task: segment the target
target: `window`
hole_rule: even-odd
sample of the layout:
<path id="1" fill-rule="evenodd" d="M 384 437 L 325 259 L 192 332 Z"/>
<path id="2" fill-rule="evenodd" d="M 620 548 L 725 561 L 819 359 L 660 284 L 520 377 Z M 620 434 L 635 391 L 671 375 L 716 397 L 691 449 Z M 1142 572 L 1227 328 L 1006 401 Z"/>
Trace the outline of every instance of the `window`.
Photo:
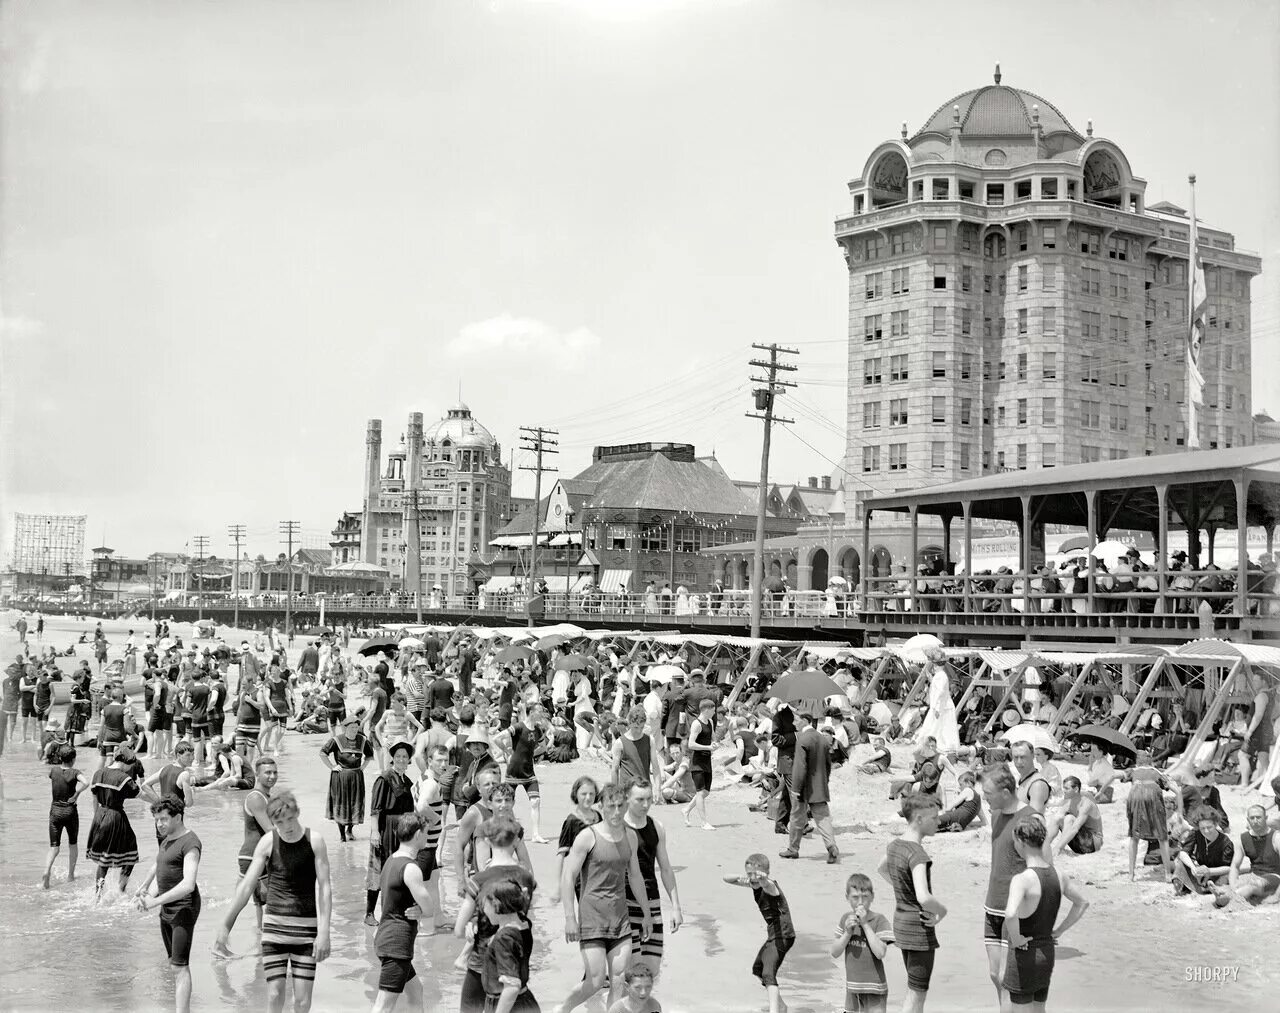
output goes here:
<path id="1" fill-rule="evenodd" d="M 1017 361 L 1017 380 L 1024 381 L 1027 379 L 1028 369 L 1028 353 L 1023 352 L 1018 354 Z"/>
<path id="2" fill-rule="evenodd" d="M 1109 337 L 1112 342 L 1121 343 L 1127 343 L 1129 335 L 1128 324 L 1128 318 L 1120 315 L 1111 315 L 1109 319 Z"/>
<path id="3" fill-rule="evenodd" d="M 1042 331 L 1045 336 L 1053 336 L 1057 334 L 1057 321 L 1056 306 L 1046 306 L 1042 308 Z"/>
<path id="4" fill-rule="evenodd" d="M 904 381 L 909 379 L 908 366 L 908 358 L 906 354 L 890 356 L 890 377 L 891 381 Z"/>
<path id="5" fill-rule="evenodd" d="M 892 294 L 904 294 L 909 292 L 909 268 L 894 269 L 891 273 L 891 290 Z"/>
<path id="6" fill-rule="evenodd" d="M 950 180 L 946 179 L 937 179 L 935 178 L 931 180 L 931 194 L 933 200 L 945 200 L 949 199 Z"/>
<path id="7" fill-rule="evenodd" d="M 947 357 L 945 351 L 932 351 L 932 378 L 945 378 L 947 371 L 946 367 Z"/>
<path id="8" fill-rule="evenodd" d="M 678 526 L 675 532 L 675 552 L 698 552 L 702 547 L 699 528 L 692 526 Z"/>
<path id="9" fill-rule="evenodd" d="M 996 407 L 996 425 L 999 427 L 1003 427 L 1005 422 L 1006 412 L 1005 406 L 1000 405 Z"/>
<path id="10" fill-rule="evenodd" d="M 935 396 L 931 398 L 932 404 L 932 414 L 931 421 L 934 423 L 944 423 L 946 420 L 946 396 Z"/>
<path id="11" fill-rule="evenodd" d="M 1048 225 L 1042 227 L 1042 248 L 1045 250 L 1052 250 L 1056 249 L 1056 226 Z M 1052 185 L 1053 191 L 1052 196 L 1056 197 L 1057 191 L 1057 180 L 1042 180 L 1042 196 L 1044 196 L 1043 190 L 1047 186 Z"/>
<path id="12" fill-rule="evenodd" d="M 983 292 L 989 294 L 993 292 L 993 282 L 992 275 L 986 273 L 983 280 Z"/>
<path id="13" fill-rule="evenodd" d="M 968 266 L 961 267 L 961 291 L 966 293 L 971 291 L 972 287 L 972 268 Z"/>
<path id="14" fill-rule="evenodd" d="M 1112 403 L 1110 406 L 1109 421 L 1111 431 L 1115 433 L 1124 433 L 1128 431 L 1128 408 L 1124 405 Z"/>
<path id="15" fill-rule="evenodd" d="M 992 184 L 988 183 L 986 188 L 988 205 L 1004 205 L 1004 188 L 1003 184 Z"/>
<path id="16" fill-rule="evenodd" d="M 1006 273 L 1000 273 L 997 278 L 998 284 L 998 294 L 1002 296 L 1006 294 Z"/>
<path id="17" fill-rule="evenodd" d="M 1044 379 L 1056 379 L 1057 371 L 1057 353 L 1052 351 L 1043 352 L 1042 373 Z"/>
<path id="18" fill-rule="evenodd" d="M 909 310 L 901 310 L 899 311 L 893 311 L 891 315 L 891 337 L 902 337 L 908 334 Z"/>
<path id="19" fill-rule="evenodd" d="M 862 471 L 865 473 L 878 471 L 880 467 L 880 450 L 879 446 L 863 446 L 863 452 Z"/>
<path id="20" fill-rule="evenodd" d="M 1025 180 L 1015 182 L 1015 200 L 1018 201 L 1030 200 L 1032 196 L 1032 180 Z"/>
<path id="21" fill-rule="evenodd" d="M 946 465 L 945 442 L 931 442 L 931 470 L 945 470 Z"/>
<path id="22" fill-rule="evenodd" d="M 992 374 L 992 364 L 990 360 L 983 360 L 982 379 L 985 381 L 990 381 Z"/>
<path id="23" fill-rule="evenodd" d="M 962 398 L 960 401 L 960 407 L 959 411 L 960 417 L 960 424 L 964 426 L 971 426 L 972 406 L 972 398 Z"/>
<path id="24" fill-rule="evenodd" d="M 882 378 L 881 374 L 882 364 L 882 359 L 878 357 L 864 360 L 864 386 L 867 386 L 881 383 Z"/>
<path id="25" fill-rule="evenodd" d="M 1186 428 L 1185 423 L 1179 422 L 1176 426 L 1176 434 L 1175 445 L 1181 446 L 1185 445 L 1185 438 Z"/>
<path id="26" fill-rule="evenodd" d="M 981 467 L 984 472 L 990 467 L 990 451 L 983 450 L 981 456 Z"/>
<path id="27" fill-rule="evenodd" d="M 1027 470 L 1027 444 L 1018 444 L 1016 447 L 1016 466 L 1018 470 Z"/>
<path id="28" fill-rule="evenodd" d="M 970 336 L 972 332 L 972 314 L 970 308 L 966 307 L 961 309 L 961 336 Z"/>
<path id="29" fill-rule="evenodd" d="M 871 261 L 883 258 L 884 253 L 884 238 L 877 234 L 866 238 L 864 244 L 865 260 Z"/>
<path id="30" fill-rule="evenodd" d="M 1056 467 L 1057 461 L 1057 446 L 1053 443 L 1042 444 L 1041 462 L 1043 467 L 1048 468 Z"/>
<path id="31" fill-rule="evenodd" d="M 1128 374 L 1128 370 L 1126 366 L 1114 365 L 1109 378 L 1109 385 L 1116 387 L 1127 387 Z"/>
<path id="32" fill-rule="evenodd" d="M 865 402 L 863 406 L 863 429 L 876 429 L 880 427 L 880 416 L 881 402 Z"/>
<path id="33" fill-rule="evenodd" d="M 1041 273 L 1042 283 L 1042 290 L 1046 292 L 1055 292 L 1057 289 L 1057 268 L 1053 265 L 1042 265 Z"/>
<path id="34" fill-rule="evenodd" d="M 1127 298 L 1129 294 L 1128 276 L 1125 272 L 1109 272 L 1109 292 L 1111 297 L 1116 298 Z"/>
<path id="35" fill-rule="evenodd" d="M 1228 346 L 1224 346 L 1222 353 L 1222 360 L 1223 368 L 1228 369 L 1234 369 L 1234 350 Z"/>
<path id="36" fill-rule="evenodd" d="M 933 308 L 933 322 L 932 333 L 936 335 L 944 335 L 947 333 L 946 324 L 946 308 L 942 306 L 937 306 Z"/>
<path id="37" fill-rule="evenodd" d="M 1081 295 L 1101 295 L 1101 269 L 1085 268 L 1082 271 L 1082 282 Z"/>
<path id="38" fill-rule="evenodd" d="M 1101 335 L 1101 324 L 1102 318 L 1100 313 L 1086 311 L 1081 314 L 1081 335 L 1082 339 L 1100 339 Z"/>
<path id="39" fill-rule="evenodd" d="M 1095 401 L 1085 400 L 1081 400 L 1081 427 L 1087 429 L 1100 429 L 1100 403 Z"/>
<path id="40" fill-rule="evenodd" d="M 1006 364 L 1004 360 L 1000 360 L 998 363 L 997 379 L 1002 380 L 1006 380 Z"/>
<path id="41" fill-rule="evenodd" d="M 970 379 L 972 374 L 973 358 L 972 353 L 965 352 L 961 356 L 960 379 Z"/>
<path id="42" fill-rule="evenodd" d="M 890 444 L 889 471 L 905 471 L 906 467 L 906 444 Z"/>
<path id="43" fill-rule="evenodd" d="M 1017 270 L 1017 283 L 1019 292 L 1026 292 L 1029 288 L 1029 268 L 1025 265 L 1020 265 Z"/>
<path id="44" fill-rule="evenodd" d="M 1223 385 L 1222 390 L 1222 399 L 1223 407 L 1228 410 L 1232 410 L 1234 406 L 1234 387 L 1230 385 Z"/>
<path id="45" fill-rule="evenodd" d="M 1004 451 L 997 451 L 997 470 L 1004 471 L 1006 467 L 1005 462 L 1006 456 Z"/>
<path id="46" fill-rule="evenodd" d="M 934 290 L 945 290 L 947 287 L 947 277 L 945 268 L 939 267 L 934 268 L 933 286 Z"/>
<path id="47" fill-rule="evenodd" d="M 1042 400 L 1042 423 L 1045 425 L 1057 425 L 1056 406 L 1056 397 L 1044 397 Z"/>
<path id="48" fill-rule="evenodd" d="M 982 422 L 983 426 L 991 426 L 991 407 L 984 399 L 982 409 Z"/>
<path id="49" fill-rule="evenodd" d="M 1171 393 L 1170 384 L 1165 382 L 1162 386 L 1162 399 L 1167 402 L 1170 400 Z"/>
<path id="50" fill-rule="evenodd" d="M 898 232 L 893 235 L 891 241 L 891 249 L 892 255 L 896 256 L 904 254 L 908 251 L 908 235 L 904 232 Z"/>
<path id="51" fill-rule="evenodd" d="M 1028 424 L 1028 400 L 1024 398 L 1017 400 L 1017 425 L 1024 426 Z"/>
<path id="52" fill-rule="evenodd" d="M 1108 259 L 1119 261 L 1127 261 L 1128 257 L 1129 241 L 1124 238 L 1112 235 L 1107 241 L 1107 255 Z"/>
<path id="53" fill-rule="evenodd" d="M 1100 253 L 1101 239 L 1101 233 L 1090 230 L 1081 230 L 1080 235 L 1080 249 L 1083 254 L 1097 255 Z"/>
<path id="54" fill-rule="evenodd" d="M 904 426 L 908 424 L 908 402 L 906 398 L 900 398 L 898 399 L 891 399 L 889 403 L 889 426 Z"/>
<path id="55" fill-rule="evenodd" d="M 970 470 L 971 464 L 971 449 L 970 445 L 966 443 L 962 443 L 959 447 L 960 457 L 960 470 Z"/>
<path id="56" fill-rule="evenodd" d="M 1080 455 L 1081 463 L 1097 463 L 1100 459 L 1100 448 L 1096 446 L 1082 445 Z"/>
<path id="57" fill-rule="evenodd" d="M 947 239 L 947 226 L 943 225 L 935 225 L 932 232 L 933 238 L 933 249 L 939 251 L 944 251 L 948 248 Z"/>
<path id="58" fill-rule="evenodd" d="M 670 550 L 669 528 L 664 524 L 653 528 L 641 530 L 639 537 L 639 545 L 640 551 L 666 551 Z"/>
<path id="59" fill-rule="evenodd" d="M 883 272 L 877 272 L 865 275 L 865 287 L 866 299 L 869 300 L 880 298 L 882 294 Z"/>
<path id="60" fill-rule="evenodd" d="M 882 316 L 881 313 L 864 317 L 864 340 L 868 342 L 881 340 L 883 336 Z"/>
<path id="61" fill-rule="evenodd" d="M 1017 312 L 1017 326 L 1019 335 L 1026 335 L 1028 332 L 1028 314 L 1029 312 L 1027 308 L 1020 308 Z"/>
<path id="62" fill-rule="evenodd" d="M 1208 402 L 1209 409 L 1217 409 L 1219 405 L 1219 399 L 1218 397 L 1219 385 L 1211 383 L 1204 385 L 1204 393 L 1208 396 L 1204 399 Z"/>

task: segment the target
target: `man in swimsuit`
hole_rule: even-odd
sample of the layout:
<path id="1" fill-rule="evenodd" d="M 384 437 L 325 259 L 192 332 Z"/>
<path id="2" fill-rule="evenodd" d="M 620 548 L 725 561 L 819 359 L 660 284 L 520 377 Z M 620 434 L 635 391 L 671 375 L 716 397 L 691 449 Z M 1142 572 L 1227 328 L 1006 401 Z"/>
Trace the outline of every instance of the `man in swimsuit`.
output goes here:
<path id="1" fill-rule="evenodd" d="M 1090 854 L 1100 851 L 1103 844 L 1103 831 L 1101 814 L 1094 800 L 1083 793 L 1080 779 L 1074 776 L 1068 776 L 1063 779 L 1063 793 L 1066 804 L 1062 816 L 1061 832 L 1053 840 L 1053 855 L 1060 854 L 1064 848 L 1069 848 L 1076 854 Z"/>
<path id="2" fill-rule="evenodd" d="M 1014 846 L 1013 829 L 1024 817 L 1034 814 L 1030 806 L 1020 806 L 1017 795 L 1017 780 L 1007 764 L 996 764 L 985 769 L 980 779 L 991 820 L 992 857 L 985 903 L 984 936 L 990 976 L 1002 1011 L 1008 1009 L 1008 995 L 1004 986 L 1008 945 L 1003 932 L 1011 879 L 1026 869 L 1026 862 Z"/>
<path id="3" fill-rule="evenodd" d="M 1257 904 L 1280 891 L 1280 830 L 1272 830 L 1267 824 L 1265 807 L 1253 804 L 1246 812 L 1247 829 L 1240 837 L 1240 847 L 1233 856 L 1228 877 L 1228 890 L 1219 894 L 1216 903 L 1223 907 L 1233 895 L 1252 904 Z M 1246 874 L 1241 873 L 1244 858 L 1250 860 L 1250 871 Z"/>
<path id="4" fill-rule="evenodd" d="M 698 809 L 702 820 L 702 830 L 715 830 L 707 818 L 706 803 L 713 782 L 712 758 L 716 703 L 711 697 L 704 697 L 700 700 L 698 713 L 689 728 L 686 748 L 690 759 L 690 769 L 696 793 L 683 811 L 686 826 L 694 809 Z"/>
<path id="5" fill-rule="evenodd" d="M 242 808 L 244 838 L 238 856 L 238 883 L 244 879 L 260 840 L 272 830 L 272 824 L 267 812 L 267 805 L 274 787 L 278 780 L 278 769 L 276 761 L 269 757 L 259 757 L 255 762 L 255 783 L 245 798 Z M 253 895 L 256 911 L 256 920 L 260 931 L 262 924 L 262 909 L 266 896 L 266 883 L 260 881 Z"/>
<path id="6" fill-rule="evenodd" d="M 468 867 L 474 846 L 473 841 L 482 822 L 492 815 L 488 802 L 499 781 L 499 768 L 495 765 L 483 768 L 475 775 L 474 784 L 480 796 L 479 800 L 467 809 L 457 824 L 455 848 L 453 863 L 459 898 L 465 896 L 467 875 Z"/>
<path id="7" fill-rule="evenodd" d="M 1017 774 L 1016 793 L 1019 802 L 1024 806 L 1028 806 L 1043 816 L 1052 791 L 1051 783 L 1039 773 L 1035 760 L 1034 751 L 1030 743 L 1023 741 L 1014 743 L 1011 750 L 1013 766 Z"/>
<path id="8" fill-rule="evenodd" d="M 190 742 L 182 741 L 175 748 L 175 761 L 160 768 L 142 782 L 140 794 L 144 800 L 153 805 L 169 795 L 175 795 L 183 801 L 184 811 L 194 803 L 194 788 L 191 769 L 195 752 L 194 746 Z M 159 785 L 154 791 L 152 785 Z"/>
<path id="9" fill-rule="evenodd" d="M 683 922 L 676 877 L 668 856 L 666 831 L 662 824 L 649 815 L 654 797 L 653 786 L 647 782 L 631 781 L 626 788 L 627 809 L 623 816 L 625 824 L 635 832 L 638 842 L 638 858 L 648 897 L 652 928 L 647 939 L 642 937 L 643 920 L 640 905 L 628 888 L 628 912 L 632 936 L 632 968 L 638 960 L 648 965 L 655 977 L 659 974 L 664 948 L 664 923 L 655 865 L 672 907 L 670 926 L 672 934 L 678 931 Z"/>
<path id="10" fill-rule="evenodd" d="M 190 737 L 194 745 L 195 762 L 198 767 L 204 767 L 206 745 L 210 732 L 209 707 L 212 694 L 203 669 L 198 668 L 192 674 L 192 678 L 186 689 L 186 706 L 190 715 Z"/>
<path id="11" fill-rule="evenodd" d="M 175 1010 L 179 1013 L 189 1013 L 192 986 L 189 962 L 194 929 L 201 910 L 201 897 L 197 882 L 202 846 L 200 839 L 183 824 L 185 808 L 178 796 L 166 795 L 155 802 L 151 809 L 160 846 L 156 862 L 138 893 L 138 905 L 144 912 L 159 908 L 161 933 L 167 956 L 175 976 Z"/>
<path id="12" fill-rule="evenodd" d="M 262 964 L 268 984 L 268 1013 L 283 1013 L 288 979 L 292 975 L 294 987 L 294 1013 L 309 1013 L 317 964 L 329 956 L 332 901 L 329 864 L 324 840 L 300 824 L 298 804 L 292 792 L 282 790 L 267 802 L 267 814 L 273 829 L 261 838 L 215 942 L 215 955 L 229 956 L 228 939 L 236 921 L 265 872 L 268 876 L 262 928 Z"/>
<path id="13" fill-rule="evenodd" d="M 431 748 L 426 776 L 415 786 L 415 811 L 423 821 L 426 831 L 424 842 L 416 857 L 417 864 L 428 886 L 432 904 L 423 910 L 420 921 L 425 922 L 427 935 L 435 931 L 435 913 L 444 911 L 444 901 L 440 881 L 440 850 L 444 845 L 445 822 L 448 803 L 445 793 L 444 778 L 448 767 L 449 751 L 443 744 Z"/>
<path id="14" fill-rule="evenodd" d="M 615 738 L 612 746 L 613 782 L 623 786 L 631 782 L 650 784 L 652 765 L 651 757 L 652 739 L 645 729 L 648 715 L 644 706 L 634 704 L 628 712 L 626 731 Z"/>
<path id="15" fill-rule="evenodd" d="M 1018 817 L 1012 829 L 1012 840 L 1016 852 L 1026 867 L 1010 880 L 1002 927 L 1009 947 L 1004 984 L 1010 1005 L 1001 1009 L 1030 1006 L 1032 1013 L 1044 1013 L 1054 964 L 1056 942 L 1064 932 L 1079 920 L 1089 905 L 1066 874 L 1056 871 L 1044 858 L 1046 831 L 1044 820 L 1037 813 Z M 1071 908 L 1062 922 L 1054 927 L 1062 898 L 1070 902 Z"/>
<path id="16" fill-rule="evenodd" d="M 525 789 L 530 805 L 530 815 L 533 833 L 531 839 L 535 843 L 548 843 L 540 831 L 540 788 L 534 767 L 534 754 L 546 726 L 545 713 L 540 706 L 535 705 L 526 712 L 524 719 L 494 736 L 494 742 L 509 753 L 506 781 Z"/>

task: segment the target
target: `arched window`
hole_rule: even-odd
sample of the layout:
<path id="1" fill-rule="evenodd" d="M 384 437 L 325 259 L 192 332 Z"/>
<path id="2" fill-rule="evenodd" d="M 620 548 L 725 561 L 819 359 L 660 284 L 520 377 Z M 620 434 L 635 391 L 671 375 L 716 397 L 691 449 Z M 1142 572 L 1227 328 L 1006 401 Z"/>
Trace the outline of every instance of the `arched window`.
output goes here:
<path id="1" fill-rule="evenodd" d="M 1089 155 L 1085 163 L 1083 172 L 1084 182 L 1084 199 L 1090 202 L 1117 207 L 1121 207 L 1122 195 L 1122 172 L 1116 160 L 1111 153 L 1104 150 L 1098 150 Z"/>
<path id="2" fill-rule="evenodd" d="M 888 152 L 877 161 L 870 178 L 870 193 L 872 209 L 907 202 L 907 179 L 908 171 L 906 161 L 899 152 Z"/>

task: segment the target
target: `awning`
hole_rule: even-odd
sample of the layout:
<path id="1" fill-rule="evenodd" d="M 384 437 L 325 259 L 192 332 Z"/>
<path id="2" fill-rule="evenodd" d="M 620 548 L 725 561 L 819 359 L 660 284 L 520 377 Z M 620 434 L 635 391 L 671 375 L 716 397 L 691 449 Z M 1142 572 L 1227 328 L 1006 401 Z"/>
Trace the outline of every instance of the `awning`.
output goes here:
<path id="1" fill-rule="evenodd" d="M 567 588 L 570 593 L 578 592 L 588 585 L 591 579 L 589 575 L 582 575 L 548 574 L 540 578 L 546 582 L 548 591 L 556 593 L 565 593 Z"/>
<path id="2" fill-rule="evenodd" d="M 555 535 L 548 544 L 555 547 L 570 545 L 581 545 L 582 537 L 580 532 L 563 532 Z"/>
<path id="3" fill-rule="evenodd" d="M 629 585 L 632 573 L 631 569 L 616 569 L 614 570 L 604 570 L 601 574 L 599 582 L 599 589 L 604 593 L 613 593 L 621 590 Z"/>
<path id="4" fill-rule="evenodd" d="M 490 541 L 490 546 L 509 547 L 532 547 L 532 533 L 523 535 L 514 535 L 500 536 Z M 548 544 L 549 536 L 545 533 L 540 533 L 538 542 L 539 546 Z"/>
<path id="5" fill-rule="evenodd" d="M 506 575 L 504 576 L 492 576 L 482 585 L 481 589 L 487 592 L 510 590 L 515 588 L 518 578 L 512 575 Z"/>

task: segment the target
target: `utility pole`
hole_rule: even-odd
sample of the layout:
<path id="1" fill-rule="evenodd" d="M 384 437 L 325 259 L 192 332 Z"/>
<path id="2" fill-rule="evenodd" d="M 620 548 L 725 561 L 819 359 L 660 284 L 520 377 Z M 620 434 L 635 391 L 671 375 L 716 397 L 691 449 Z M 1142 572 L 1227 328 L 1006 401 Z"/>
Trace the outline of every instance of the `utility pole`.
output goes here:
<path id="1" fill-rule="evenodd" d="M 235 541 L 235 553 L 233 567 L 233 592 L 234 598 L 233 627 L 238 628 L 239 582 L 239 566 L 241 543 L 245 533 L 244 524 L 236 524 L 228 526 L 228 535 Z"/>
<path id="2" fill-rule="evenodd" d="M 292 552 L 294 539 L 300 532 L 300 522 L 293 520 L 280 521 L 279 529 L 287 546 L 286 564 L 288 577 L 288 585 L 286 603 L 285 626 L 284 632 L 287 643 L 292 633 L 292 608 L 293 586 Z"/>
<path id="3" fill-rule="evenodd" d="M 775 397 L 796 386 L 794 382 L 778 380 L 779 371 L 794 372 L 798 367 L 779 361 L 779 354 L 796 355 L 798 350 L 779 346 L 776 342 L 766 345 L 753 342 L 753 349 L 769 353 L 769 360 L 751 359 L 750 366 L 766 371 L 766 376 L 751 376 L 752 381 L 764 385 L 753 390 L 756 411 L 745 413 L 749 417 L 761 419 L 764 423 L 763 432 L 760 479 L 757 509 L 755 549 L 751 585 L 751 636 L 757 639 L 760 635 L 764 573 L 764 548 L 771 430 L 774 423 L 793 424 L 794 420 L 774 415 Z"/>
<path id="4" fill-rule="evenodd" d="M 193 537 L 196 549 L 198 568 L 196 577 L 197 581 L 198 620 L 203 618 L 203 561 L 209 540 L 208 536 L 198 535 Z"/>
<path id="5" fill-rule="evenodd" d="M 522 427 L 520 429 L 521 449 L 534 453 L 536 462 L 534 466 L 521 466 L 521 470 L 533 471 L 535 475 L 535 492 L 533 508 L 533 527 L 530 551 L 528 596 L 532 594 L 534 581 L 536 576 L 537 546 L 540 520 L 539 509 L 541 494 L 541 481 L 544 470 L 554 472 L 558 470 L 553 467 L 544 467 L 543 460 L 544 454 L 558 454 L 558 440 L 548 439 L 559 435 L 558 431 L 540 427 Z M 534 618 L 531 613 L 528 618 L 529 627 L 534 626 Z"/>

